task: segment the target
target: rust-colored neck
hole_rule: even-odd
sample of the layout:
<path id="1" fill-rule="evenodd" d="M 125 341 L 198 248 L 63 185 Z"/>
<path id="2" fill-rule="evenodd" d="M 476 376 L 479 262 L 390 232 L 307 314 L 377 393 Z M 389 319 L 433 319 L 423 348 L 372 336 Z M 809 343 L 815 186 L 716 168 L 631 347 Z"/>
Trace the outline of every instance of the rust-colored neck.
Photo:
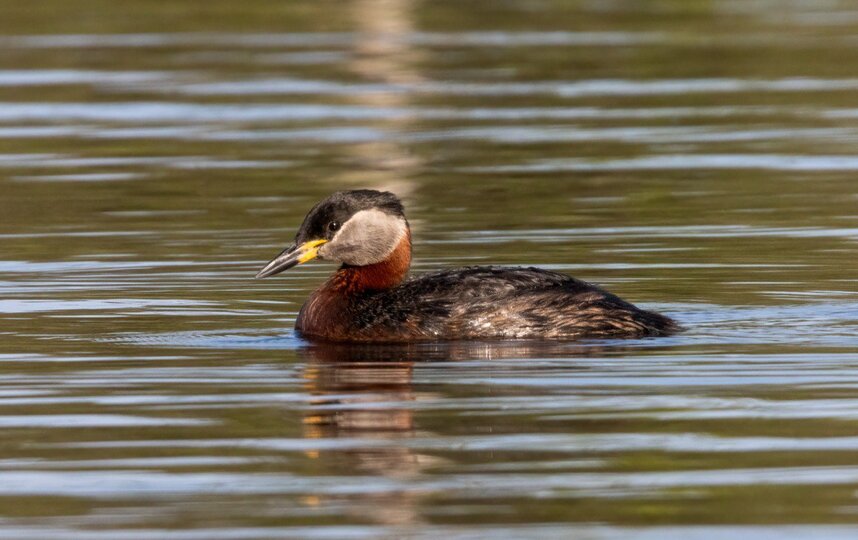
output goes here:
<path id="1" fill-rule="evenodd" d="M 375 264 L 364 266 L 350 266 L 344 265 L 321 287 L 311 295 L 300 311 L 296 323 L 296 328 L 302 335 L 335 339 L 339 336 L 349 336 L 350 314 L 348 310 L 350 297 L 361 292 L 385 290 L 397 286 L 404 278 L 409 268 L 411 259 L 411 239 L 409 230 L 387 259 Z"/>
<path id="2" fill-rule="evenodd" d="M 364 266 L 353 266 L 343 265 L 329 281 L 326 288 L 330 288 L 338 292 L 348 294 L 370 290 L 385 290 L 396 286 L 403 280 L 409 269 L 411 260 L 411 238 L 410 231 L 406 231 L 405 235 L 387 259 L 378 263 Z"/>

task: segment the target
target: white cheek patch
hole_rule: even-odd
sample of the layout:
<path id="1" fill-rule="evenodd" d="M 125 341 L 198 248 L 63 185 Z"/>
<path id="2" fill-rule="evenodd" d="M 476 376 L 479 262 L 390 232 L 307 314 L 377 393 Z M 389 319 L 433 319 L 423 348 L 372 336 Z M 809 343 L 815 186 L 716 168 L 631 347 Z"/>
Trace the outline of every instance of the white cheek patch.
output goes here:
<path id="1" fill-rule="evenodd" d="M 319 252 L 322 257 L 329 260 L 339 261 L 354 266 L 365 266 L 383 261 L 391 254 L 406 234 L 407 230 L 406 222 L 403 218 L 391 215 L 376 209 L 370 209 L 355 213 L 343 226 L 330 242 L 322 246 Z"/>

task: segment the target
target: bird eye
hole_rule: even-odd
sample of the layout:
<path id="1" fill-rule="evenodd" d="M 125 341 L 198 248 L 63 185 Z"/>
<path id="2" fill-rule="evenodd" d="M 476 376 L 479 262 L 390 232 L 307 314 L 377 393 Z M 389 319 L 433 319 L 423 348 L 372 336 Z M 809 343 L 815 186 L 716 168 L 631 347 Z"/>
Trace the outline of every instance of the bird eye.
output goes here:
<path id="1" fill-rule="evenodd" d="M 329 231 L 334 232 L 340 229 L 341 225 L 338 221 L 333 221 L 328 224 L 328 227 Z"/>

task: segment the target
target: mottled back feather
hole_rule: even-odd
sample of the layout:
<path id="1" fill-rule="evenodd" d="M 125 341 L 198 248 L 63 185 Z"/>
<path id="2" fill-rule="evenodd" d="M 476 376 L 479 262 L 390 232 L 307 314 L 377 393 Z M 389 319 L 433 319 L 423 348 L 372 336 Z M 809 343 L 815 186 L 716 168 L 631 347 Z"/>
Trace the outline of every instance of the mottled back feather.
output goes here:
<path id="1" fill-rule="evenodd" d="M 356 341 L 404 341 L 424 339 L 515 339 L 538 338 L 578 339 L 585 337 L 638 337 L 669 334 L 679 329 L 671 319 L 658 314 L 642 310 L 610 293 L 590 284 L 563 274 L 532 268 L 482 267 L 466 267 L 422 275 L 408 280 L 393 288 L 377 291 L 365 291 L 351 297 L 343 307 L 350 326 L 348 339 Z M 335 335 L 325 337 L 337 339 Z"/>

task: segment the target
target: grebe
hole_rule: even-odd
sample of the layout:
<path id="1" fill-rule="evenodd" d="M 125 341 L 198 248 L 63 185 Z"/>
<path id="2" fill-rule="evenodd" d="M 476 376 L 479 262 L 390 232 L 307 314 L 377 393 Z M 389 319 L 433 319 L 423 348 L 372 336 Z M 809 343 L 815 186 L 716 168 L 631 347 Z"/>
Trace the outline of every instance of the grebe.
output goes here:
<path id="1" fill-rule="evenodd" d="M 542 339 L 629 338 L 668 335 L 680 329 L 669 317 L 641 309 L 600 288 L 565 275 L 535 268 L 473 267 L 445 270 L 404 280 L 411 261 L 411 233 L 401 202 L 393 193 L 370 190 L 353 190 L 335 193 L 314 206 L 306 216 L 296 235 L 294 243 L 266 265 L 255 277 L 264 278 L 317 258 L 342 264 L 335 274 L 309 297 L 301 309 L 296 320 L 296 331 L 305 338 L 345 342 L 399 342 L 468 339 Z"/>

